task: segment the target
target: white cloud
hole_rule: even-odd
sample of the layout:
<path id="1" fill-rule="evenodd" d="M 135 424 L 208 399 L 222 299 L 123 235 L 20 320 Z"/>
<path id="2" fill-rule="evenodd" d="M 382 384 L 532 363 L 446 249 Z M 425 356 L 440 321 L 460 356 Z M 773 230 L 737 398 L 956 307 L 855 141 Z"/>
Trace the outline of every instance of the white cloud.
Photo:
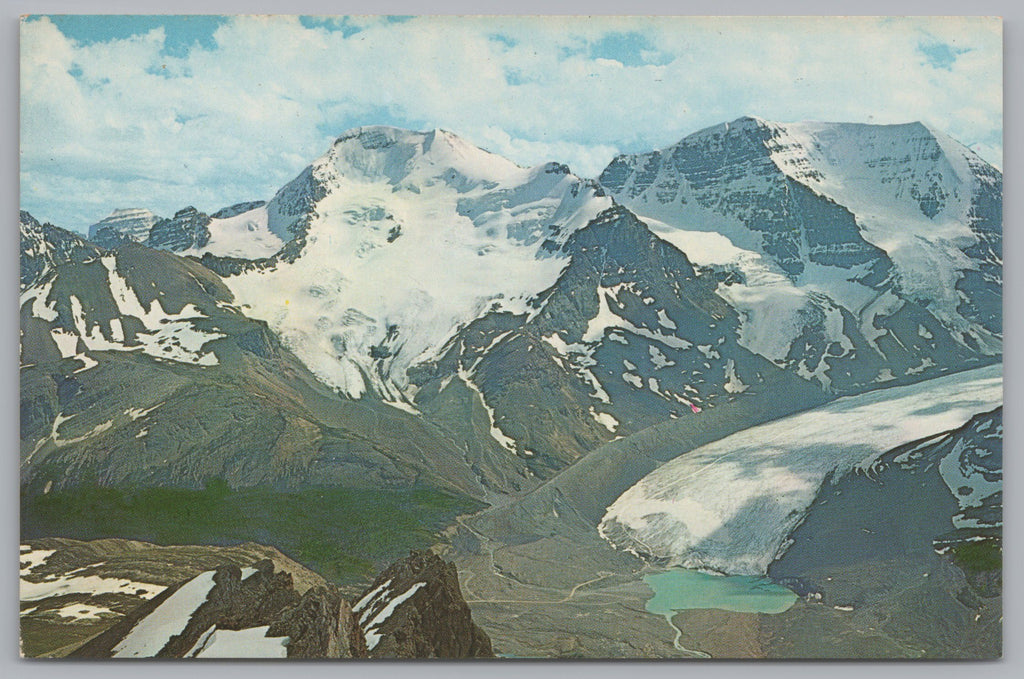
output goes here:
<path id="1" fill-rule="evenodd" d="M 212 50 L 196 46 L 179 56 L 168 56 L 162 29 L 125 40 L 83 44 L 69 40 L 46 18 L 22 24 L 22 206 L 63 225 L 81 229 L 121 205 L 148 207 L 166 215 L 189 203 L 210 211 L 236 201 L 267 197 L 328 147 L 330 139 L 352 126 L 380 122 L 424 128 L 442 127 L 526 165 L 559 159 L 583 175 L 596 175 L 615 153 L 662 147 L 699 128 L 750 113 L 776 120 L 817 119 L 888 123 L 922 119 L 947 132 L 1001 166 L 1001 36 L 999 23 L 985 19 L 635 19 L 427 18 L 398 23 L 362 18 L 356 34 L 305 27 L 294 17 L 236 17 L 215 30 Z M 590 48 L 612 33 L 640 33 L 644 39 L 641 58 L 624 62 L 607 53 L 592 59 Z M 933 67 L 920 46 L 948 44 L 955 57 L 948 69 Z"/>

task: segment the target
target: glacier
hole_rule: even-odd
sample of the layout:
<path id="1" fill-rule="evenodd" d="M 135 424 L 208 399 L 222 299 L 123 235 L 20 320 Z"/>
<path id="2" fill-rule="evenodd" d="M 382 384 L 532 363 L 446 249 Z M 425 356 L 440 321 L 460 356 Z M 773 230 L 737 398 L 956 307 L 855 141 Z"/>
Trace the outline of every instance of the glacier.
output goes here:
<path id="1" fill-rule="evenodd" d="M 682 566 L 738 575 L 763 575 L 773 560 L 784 551 L 788 535 L 797 526 L 823 484 L 856 468 L 869 469 L 875 458 L 896 447 L 958 427 L 978 413 L 990 410 L 1002 404 L 1002 366 L 994 365 L 905 386 L 882 389 L 833 401 L 821 407 L 741 431 L 675 458 L 644 477 L 608 506 L 598 532 L 614 546 Z"/>

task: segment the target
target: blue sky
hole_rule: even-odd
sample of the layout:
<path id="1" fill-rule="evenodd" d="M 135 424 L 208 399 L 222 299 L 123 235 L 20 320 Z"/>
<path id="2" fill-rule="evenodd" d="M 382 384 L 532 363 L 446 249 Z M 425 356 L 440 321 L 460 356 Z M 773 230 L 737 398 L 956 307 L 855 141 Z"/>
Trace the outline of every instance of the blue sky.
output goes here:
<path id="1" fill-rule="evenodd" d="M 350 127 L 379 123 L 419 129 L 444 128 L 525 165 L 559 159 L 584 176 L 595 176 L 616 154 L 664 147 L 701 128 L 749 114 L 780 121 L 811 119 L 887 123 L 921 120 L 947 132 L 995 164 L 1002 166 L 1001 25 L 994 19 L 557 18 L 46 16 L 24 19 L 21 31 L 21 206 L 40 218 L 80 231 L 118 207 L 147 207 L 166 216 L 189 203 L 208 212 L 242 200 L 267 199 Z"/>

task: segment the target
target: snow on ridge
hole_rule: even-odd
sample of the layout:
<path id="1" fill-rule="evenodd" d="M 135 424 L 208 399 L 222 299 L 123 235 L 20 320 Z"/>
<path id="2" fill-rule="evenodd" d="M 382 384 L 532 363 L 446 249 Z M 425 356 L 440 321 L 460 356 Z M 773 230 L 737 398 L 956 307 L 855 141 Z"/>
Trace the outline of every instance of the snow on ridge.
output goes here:
<path id="1" fill-rule="evenodd" d="M 136 624 L 112 650 L 112 657 L 153 657 L 169 642 L 172 637 L 184 631 L 193 613 L 204 603 L 215 584 L 214 579 L 215 571 L 206 571 L 184 584 L 148 615 L 140 620 Z"/>
<path id="2" fill-rule="evenodd" d="M 819 123 L 772 123 L 780 138 L 770 141 L 771 158 L 783 173 L 853 211 L 864 239 L 885 251 L 896 266 L 902 288 L 909 296 L 933 299 L 936 315 L 946 323 L 962 324 L 957 308 L 961 301 L 954 291 L 962 270 L 976 268 L 961 249 L 978 241 L 970 226 L 972 201 L 979 182 L 971 163 L 984 163 L 965 147 L 920 123 L 887 126 Z M 925 214 L 917 188 L 933 186 L 938 198 L 933 215 Z"/>
<path id="3" fill-rule="evenodd" d="M 155 358 L 199 365 L 216 365 L 218 360 L 214 352 L 203 352 L 202 348 L 210 341 L 224 337 L 222 333 L 197 330 L 191 321 L 206 317 L 193 304 L 185 304 L 178 313 L 168 313 L 157 297 L 151 302 L 148 309 L 144 307 L 127 281 L 118 273 L 116 254 L 101 256 L 100 261 L 106 269 L 109 290 L 120 316 L 109 320 L 109 338 L 104 333 L 102 322 L 91 323 L 78 296 L 69 295 L 74 332 L 59 328 L 51 328 L 51 334 L 63 358 L 77 357 L 84 364 L 80 371 L 96 366 L 95 360 L 85 354 L 76 354 L 79 339 L 88 351 L 139 351 Z M 135 317 L 141 322 L 145 330 L 136 334 L 136 344 L 126 345 L 122 317 Z M 40 298 L 44 299 L 49 287 L 48 283 L 41 292 L 31 292 L 35 314 Z M 50 321 L 58 320 L 54 311 Z"/>
<path id="4" fill-rule="evenodd" d="M 58 316 L 55 302 L 51 301 L 48 302 L 53 283 L 52 279 L 44 284 L 26 289 L 21 293 L 19 301 L 19 308 L 24 306 L 27 302 L 32 301 L 31 312 L 34 317 L 51 322 L 57 320 Z"/>
<path id="5" fill-rule="evenodd" d="M 957 499 L 960 511 L 953 518 L 954 526 L 958 528 L 977 527 L 984 524 L 976 518 L 969 517 L 967 510 L 983 506 L 990 497 L 1003 490 L 1003 475 L 1001 465 L 993 469 L 987 468 L 980 462 L 991 454 L 990 450 L 971 439 L 976 436 L 986 439 L 997 439 L 1001 447 L 1003 434 L 1002 423 L 993 428 L 994 421 L 989 419 L 980 423 L 965 437 L 959 439 L 949 452 L 939 462 L 938 466 L 941 477 L 953 496 Z"/>
<path id="6" fill-rule="evenodd" d="M 582 380 L 594 390 L 590 396 L 605 404 L 611 404 L 610 397 L 595 374 L 589 369 L 598 363 L 593 356 L 598 344 L 567 343 L 559 334 L 553 332 L 549 335 L 543 336 L 542 340 L 554 349 L 559 356 L 555 359 L 564 367 L 567 362 L 569 367 Z"/>
<path id="7" fill-rule="evenodd" d="M 388 579 L 373 589 L 365 595 L 357 602 L 353 605 L 352 609 L 353 613 L 358 613 L 366 607 L 372 604 L 379 595 L 390 586 L 392 579 Z"/>
<path id="8" fill-rule="evenodd" d="M 232 659 L 269 658 L 286 658 L 290 636 L 272 637 L 267 636 L 270 626 L 266 625 L 238 630 L 219 629 L 214 625 L 204 632 L 194 646 L 183 657 Z"/>
<path id="9" fill-rule="evenodd" d="M 517 441 L 503 432 L 497 424 L 495 411 L 487 402 L 481 389 L 474 383 L 472 371 L 468 371 L 460 366 L 458 369 L 458 376 L 470 390 L 478 396 L 484 408 L 488 418 L 489 432 L 492 438 L 504 449 L 513 454 L 517 454 Z"/>
<path id="10" fill-rule="evenodd" d="M 397 608 L 408 600 L 427 583 L 417 582 L 404 592 L 388 600 L 386 604 L 367 622 L 362 626 L 366 640 L 367 649 L 372 651 L 378 644 L 383 637 L 380 628 L 394 612 Z"/>
<path id="11" fill-rule="evenodd" d="M 636 483 L 608 507 L 598 531 L 617 548 L 633 548 L 684 566 L 737 574 L 761 575 L 784 546 L 786 538 L 801 519 L 826 478 L 837 478 L 856 466 L 865 466 L 890 449 L 935 433 L 955 429 L 977 413 L 988 411 L 1002 403 L 1002 367 L 994 365 L 901 387 L 895 387 L 839 399 L 816 409 L 753 427 L 701 447 L 668 462 Z"/>
<path id="12" fill-rule="evenodd" d="M 587 328 L 581 340 L 584 344 L 593 344 L 599 342 L 603 339 L 606 329 L 617 328 L 653 341 L 659 342 L 672 348 L 684 350 L 691 347 L 692 343 L 674 334 L 667 334 L 660 331 L 654 331 L 636 325 L 616 313 L 609 303 L 609 299 L 616 300 L 618 293 L 628 285 L 626 283 L 609 287 L 599 286 L 597 290 L 599 307 L 594 317 L 589 320 Z M 674 325 L 663 310 L 659 310 L 659 324 L 667 330 L 671 329 L 665 322 Z"/>

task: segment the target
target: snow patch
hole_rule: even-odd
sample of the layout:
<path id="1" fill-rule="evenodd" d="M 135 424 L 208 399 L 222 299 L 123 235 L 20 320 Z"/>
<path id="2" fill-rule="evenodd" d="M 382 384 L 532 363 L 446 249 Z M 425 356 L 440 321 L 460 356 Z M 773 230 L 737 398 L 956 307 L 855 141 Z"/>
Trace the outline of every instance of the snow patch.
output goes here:
<path id="1" fill-rule="evenodd" d="M 285 244 L 279 237 L 269 230 L 267 206 L 263 206 L 225 219 L 213 218 L 207 226 L 210 237 L 205 247 L 186 250 L 178 254 L 200 257 L 206 253 L 218 256 L 246 259 L 257 259 L 270 257 L 277 253 Z"/>
<path id="2" fill-rule="evenodd" d="M 86 604 L 72 604 L 61 608 L 57 610 L 58 616 L 63 617 L 72 618 L 76 620 L 99 620 L 101 615 L 112 615 L 116 616 L 121 615 L 107 608 L 98 606 L 93 606 Z"/>
<path id="3" fill-rule="evenodd" d="M 744 384 L 739 378 L 736 373 L 735 366 L 735 361 L 732 359 L 728 359 L 725 368 L 725 380 L 724 387 L 725 391 L 731 394 L 742 393 L 748 389 L 749 385 Z"/>
<path id="4" fill-rule="evenodd" d="M 215 584 L 214 579 L 215 571 L 207 571 L 197 576 L 180 587 L 148 615 L 140 620 L 112 650 L 112 657 L 154 657 L 170 640 L 174 636 L 184 631 L 193 613 L 204 603 Z"/>
<path id="5" fill-rule="evenodd" d="M 606 428 L 610 433 L 614 434 L 620 424 L 618 420 L 610 414 L 596 411 L 592 405 L 589 409 L 589 413 L 594 420 Z"/>
<path id="6" fill-rule="evenodd" d="M 651 344 L 649 347 L 649 352 L 651 361 L 656 370 L 662 368 L 669 367 L 676 364 L 676 362 L 668 359 L 662 351 L 655 345 Z"/>
<path id="7" fill-rule="evenodd" d="M 382 638 L 382 634 L 379 630 L 379 627 L 384 624 L 397 608 L 409 599 L 427 583 L 418 581 L 407 590 L 401 594 L 390 599 L 370 621 L 363 627 L 368 650 L 373 650 L 378 644 Z"/>
<path id="8" fill-rule="evenodd" d="M 460 366 L 458 369 L 458 376 L 472 392 L 476 394 L 484 408 L 488 418 L 489 433 L 496 442 L 511 453 L 516 454 L 516 440 L 507 435 L 497 426 L 495 412 L 493 408 L 487 404 L 482 391 L 473 381 L 473 376 L 471 372 L 466 370 Z"/>
<path id="9" fill-rule="evenodd" d="M 286 636 L 280 637 L 268 637 L 269 625 L 239 630 L 231 630 L 219 629 L 213 626 L 203 634 L 194 646 L 186 653 L 184 657 L 206 658 L 239 659 L 262 658 L 286 658 L 290 638 Z"/>

